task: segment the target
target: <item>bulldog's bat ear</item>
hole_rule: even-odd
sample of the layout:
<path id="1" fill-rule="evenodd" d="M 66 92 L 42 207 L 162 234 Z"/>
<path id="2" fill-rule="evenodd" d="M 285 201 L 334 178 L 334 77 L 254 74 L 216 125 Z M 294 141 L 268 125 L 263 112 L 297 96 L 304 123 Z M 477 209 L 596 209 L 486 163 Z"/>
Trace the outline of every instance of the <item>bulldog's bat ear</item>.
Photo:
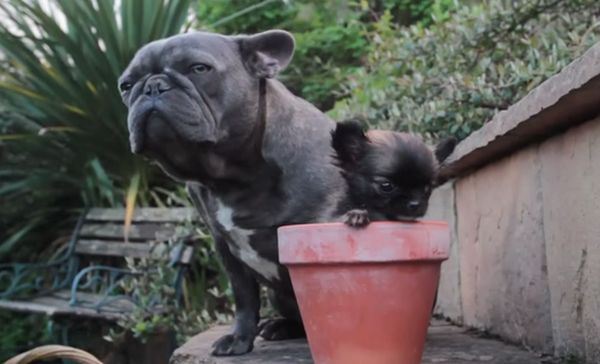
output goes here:
<path id="1" fill-rule="evenodd" d="M 342 163 L 343 166 L 350 166 L 355 165 L 358 161 L 365 153 L 369 140 L 365 133 L 365 130 L 359 122 L 354 120 L 338 122 L 336 128 L 332 133 L 332 146 L 337 153 L 337 157 Z"/>
<path id="2" fill-rule="evenodd" d="M 436 145 L 434 153 L 438 162 L 441 163 L 448 158 L 455 148 L 457 143 L 457 139 L 453 137 L 447 137 L 441 141 Z"/>
<path id="3" fill-rule="evenodd" d="M 241 52 L 243 60 L 251 73 L 260 78 L 273 78 L 288 65 L 293 56 L 295 45 L 294 37 L 288 32 L 281 30 L 270 30 L 265 32 L 239 38 Z"/>

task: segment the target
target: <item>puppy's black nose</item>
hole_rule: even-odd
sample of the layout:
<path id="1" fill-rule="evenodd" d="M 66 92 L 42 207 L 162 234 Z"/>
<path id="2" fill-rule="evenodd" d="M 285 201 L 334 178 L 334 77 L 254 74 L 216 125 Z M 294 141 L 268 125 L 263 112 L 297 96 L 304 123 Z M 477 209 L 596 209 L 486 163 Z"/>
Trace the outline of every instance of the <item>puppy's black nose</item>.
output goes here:
<path id="1" fill-rule="evenodd" d="M 407 204 L 408 209 L 414 211 L 420 208 L 421 206 L 421 202 L 416 200 L 412 200 L 414 201 L 409 201 Z"/>
<path id="2" fill-rule="evenodd" d="M 157 96 L 171 89 L 171 87 L 167 80 L 165 76 L 161 75 L 154 75 L 147 80 L 144 86 L 144 94 L 151 96 Z"/>

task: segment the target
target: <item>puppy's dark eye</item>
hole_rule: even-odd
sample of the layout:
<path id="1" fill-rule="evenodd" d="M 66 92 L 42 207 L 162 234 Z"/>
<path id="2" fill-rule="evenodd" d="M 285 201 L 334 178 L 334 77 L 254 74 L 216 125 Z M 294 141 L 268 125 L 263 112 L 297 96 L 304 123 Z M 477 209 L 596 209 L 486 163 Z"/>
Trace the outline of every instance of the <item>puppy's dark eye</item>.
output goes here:
<path id="1" fill-rule="evenodd" d="M 129 82 L 122 82 L 119 86 L 119 88 L 121 92 L 125 92 L 131 89 L 133 85 Z"/>
<path id="2" fill-rule="evenodd" d="M 191 70 L 193 73 L 200 74 L 205 73 L 211 70 L 212 68 L 211 66 L 204 64 L 201 63 L 191 66 Z"/>
<path id="3" fill-rule="evenodd" d="M 394 191 L 396 188 L 396 186 L 392 183 L 388 181 L 383 181 L 379 183 L 379 188 L 382 192 L 386 193 L 390 193 Z"/>

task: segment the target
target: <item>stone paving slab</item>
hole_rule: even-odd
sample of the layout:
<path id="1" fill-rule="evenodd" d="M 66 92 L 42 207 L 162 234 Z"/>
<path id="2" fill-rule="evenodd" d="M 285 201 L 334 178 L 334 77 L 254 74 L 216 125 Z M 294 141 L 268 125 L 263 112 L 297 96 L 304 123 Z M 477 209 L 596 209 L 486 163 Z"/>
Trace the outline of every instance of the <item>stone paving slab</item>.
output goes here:
<path id="1" fill-rule="evenodd" d="M 441 321 L 433 321 L 429 330 L 425 352 L 422 363 L 427 364 L 441 363 L 448 364 L 535 364 L 548 363 L 538 355 L 504 343 L 500 341 L 478 337 L 470 333 L 464 328 L 453 326 Z M 228 326 L 218 326 L 195 336 L 181 347 L 177 349 L 171 359 L 170 364 L 286 364 L 313 363 L 306 340 L 293 340 L 274 342 L 268 342 L 261 339 L 256 339 L 254 351 L 244 356 L 217 358 L 210 356 L 210 347 L 213 342 L 229 330 Z"/>

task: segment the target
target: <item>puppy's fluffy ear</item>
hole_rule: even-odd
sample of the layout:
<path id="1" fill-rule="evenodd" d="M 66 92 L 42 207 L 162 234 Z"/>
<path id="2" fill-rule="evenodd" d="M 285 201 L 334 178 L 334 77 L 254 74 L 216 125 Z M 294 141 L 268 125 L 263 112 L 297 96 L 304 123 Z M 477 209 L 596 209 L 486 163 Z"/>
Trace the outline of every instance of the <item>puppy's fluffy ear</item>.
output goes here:
<path id="1" fill-rule="evenodd" d="M 287 66 L 292 59 L 295 47 L 295 42 L 293 36 L 288 32 L 281 30 L 270 30 L 249 36 L 242 36 L 238 38 L 243 60 L 248 70 L 258 78 L 273 78 L 282 70 Z"/>
<path id="2" fill-rule="evenodd" d="M 447 137 L 441 141 L 436 145 L 434 153 L 439 163 L 441 163 L 453 152 L 455 148 L 457 143 L 457 139 L 453 137 Z"/>
<path id="3" fill-rule="evenodd" d="M 332 133 L 332 146 L 337 153 L 337 157 L 343 164 L 352 165 L 356 163 L 364 154 L 367 147 L 368 139 L 363 128 L 359 122 L 354 120 L 338 122 L 336 128 Z"/>

